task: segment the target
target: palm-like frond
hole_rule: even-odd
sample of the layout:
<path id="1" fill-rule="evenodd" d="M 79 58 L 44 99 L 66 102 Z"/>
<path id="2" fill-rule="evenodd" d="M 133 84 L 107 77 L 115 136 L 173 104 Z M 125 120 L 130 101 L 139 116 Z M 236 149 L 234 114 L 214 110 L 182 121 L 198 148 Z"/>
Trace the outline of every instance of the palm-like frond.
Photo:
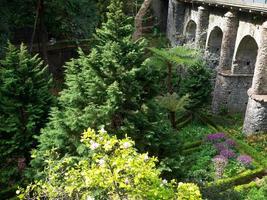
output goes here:
<path id="1" fill-rule="evenodd" d="M 178 96 L 177 93 L 169 94 L 169 93 L 164 96 L 161 96 L 157 98 L 158 104 L 162 107 L 170 111 L 171 112 L 181 112 L 185 110 L 185 108 L 189 103 L 189 95 L 185 95 L 181 97 Z"/>
<path id="2" fill-rule="evenodd" d="M 156 56 L 160 59 L 166 62 L 169 62 L 174 64 L 190 66 L 194 65 L 200 61 L 198 53 L 198 51 L 181 46 L 177 46 L 177 47 L 169 49 L 165 49 L 149 48 L 150 51 Z"/>

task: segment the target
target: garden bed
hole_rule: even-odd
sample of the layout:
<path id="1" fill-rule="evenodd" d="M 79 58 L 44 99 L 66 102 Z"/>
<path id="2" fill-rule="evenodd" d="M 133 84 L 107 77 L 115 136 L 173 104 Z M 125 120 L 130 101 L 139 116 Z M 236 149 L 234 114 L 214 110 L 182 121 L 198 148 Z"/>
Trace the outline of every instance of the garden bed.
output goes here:
<path id="1" fill-rule="evenodd" d="M 186 159 L 184 165 L 186 169 L 186 173 L 187 181 L 196 182 L 208 188 L 216 187 L 220 186 L 221 190 L 237 185 L 243 184 L 253 180 L 253 178 L 265 175 L 266 162 L 260 153 L 245 143 L 229 136 L 223 133 L 217 133 L 215 134 L 203 135 L 203 139 L 191 143 L 191 146 L 188 142 L 183 149 L 183 153 Z"/>

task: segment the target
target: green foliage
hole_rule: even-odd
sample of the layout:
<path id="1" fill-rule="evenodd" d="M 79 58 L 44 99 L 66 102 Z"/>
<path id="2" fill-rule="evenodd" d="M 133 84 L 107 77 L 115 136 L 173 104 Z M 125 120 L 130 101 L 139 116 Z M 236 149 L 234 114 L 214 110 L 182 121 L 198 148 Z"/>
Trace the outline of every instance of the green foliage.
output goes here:
<path id="1" fill-rule="evenodd" d="M 0 17 L 1 15 L 0 22 L 0 57 L 1 59 L 3 55 L 4 57 L 4 53 L 7 41 L 9 29 L 8 31 L 8 24 L 7 19 L 8 17 L 6 4 L 6 0 L 2 0 L 4 1 L 0 1 Z"/>
<path id="2" fill-rule="evenodd" d="M 206 125 L 198 122 L 194 122 L 192 123 L 191 123 L 182 128 L 179 132 L 179 139 L 181 143 L 182 143 L 184 147 L 190 147 L 193 142 L 193 144 L 196 142 L 198 145 L 200 140 L 201 141 L 202 141 L 205 136 L 214 132 L 215 131 Z M 199 143 L 201 144 L 201 142 Z M 194 147 L 194 145 L 192 146 Z"/>
<path id="3" fill-rule="evenodd" d="M 184 173 L 184 178 L 188 178 L 189 180 L 193 180 L 196 182 L 202 182 L 213 181 L 214 170 L 213 167 L 212 158 L 216 155 L 216 151 L 212 146 L 203 144 L 198 150 L 187 156 L 187 159 L 185 160 L 183 169 Z"/>
<path id="4" fill-rule="evenodd" d="M 98 20 L 96 2 L 95 0 L 91 1 L 85 0 L 44 0 L 44 19 L 46 28 L 50 36 L 58 38 L 70 39 L 87 38 L 91 36 L 93 32 Z M 26 28 L 27 29 L 33 29 L 34 24 L 37 10 L 38 0 L 15 0 L 11 1 L 6 1 L 4 7 L 7 12 L 7 21 L 8 31 L 11 32 L 15 29 L 21 29 L 22 31 Z"/>
<path id="5" fill-rule="evenodd" d="M 211 84 L 210 80 L 211 74 L 210 72 L 204 64 L 200 62 L 199 62 L 187 68 L 186 67 L 185 72 L 181 78 L 179 95 L 181 96 L 186 95 L 186 94 L 190 96 L 190 104 L 187 106 L 188 110 L 196 110 L 202 107 L 209 102 L 211 95 L 210 97 L 211 89 Z"/>
<path id="6" fill-rule="evenodd" d="M 96 1 L 80 0 L 49 0 L 45 2 L 45 9 L 46 7 L 45 16 L 46 24 L 48 28 L 49 32 L 57 37 L 62 37 L 70 39 L 71 38 L 86 38 L 90 37 L 95 28 L 97 24 L 98 18 L 97 14 Z"/>
<path id="7" fill-rule="evenodd" d="M 245 199 L 246 200 L 263 200 L 267 199 L 267 178 L 264 178 L 260 184 L 259 188 L 255 187 L 251 188 L 247 195 Z"/>
<path id="8" fill-rule="evenodd" d="M 223 179 L 221 179 L 215 182 L 211 182 L 206 184 L 206 186 L 205 190 L 208 191 L 218 190 L 219 189 L 221 191 L 225 191 L 230 188 L 237 185 L 250 181 L 259 176 L 265 170 L 262 168 L 257 168 L 259 169 L 251 170 L 247 170 L 244 172 L 235 176 Z"/>
<path id="9" fill-rule="evenodd" d="M 169 93 L 164 96 L 159 96 L 158 99 L 157 99 L 160 106 L 168 110 L 168 111 L 175 112 L 181 112 L 185 111 L 185 107 L 189 104 L 189 95 L 186 95 L 178 99 L 178 95 L 176 93 L 170 94 Z"/>
<path id="10" fill-rule="evenodd" d="M 159 60 L 164 63 L 168 62 L 172 63 L 176 65 L 190 66 L 194 65 L 200 61 L 198 56 L 198 52 L 188 48 L 180 46 L 177 46 L 177 47 L 169 49 L 162 49 L 150 48 L 150 49 L 156 57 L 155 62 L 159 62 Z M 162 63 L 158 63 L 156 64 L 160 64 Z"/>
<path id="11" fill-rule="evenodd" d="M 205 63 L 201 60 L 201 56 L 198 51 L 190 49 L 186 47 L 179 46 L 171 49 L 162 49 L 150 48 L 150 49 L 154 55 L 150 60 L 149 64 L 151 67 L 160 68 L 167 71 L 166 74 L 167 78 L 164 89 L 163 88 L 161 92 L 163 96 L 167 93 L 171 94 L 176 93 L 178 97 L 183 97 L 180 103 L 184 102 L 183 107 L 187 108 L 182 111 L 184 112 L 176 113 L 175 118 L 173 113 L 169 113 L 176 119 L 171 119 L 173 125 L 175 121 L 175 127 L 177 128 L 181 127 L 185 124 L 192 119 L 192 115 L 202 108 L 208 101 L 210 97 L 211 87 L 210 77 L 210 73 Z M 169 105 L 166 107 L 174 107 L 174 101 L 169 101 Z M 171 99 L 168 96 L 164 99 Z M 179 101 L 176 101 L 177 105 L 179 105 Z M 166 106 L 166 101 L 165 102 L 165 108 Z M 185 101 L 183 100 L 188 99 Z"/>
<path id="12" fill-rule="evenodd" d="M 192 183 L 179 183 L 178 188 L 178 200 L 202 200 L 201 194 L 197 185 Z"/>
<path id="13" fill-rule="evenodd" d="M 142 64 L 144 60 L 144 53 L 145 43 L 143 39 L 136 42 L 132 42 L 132 34 L 133 28 L 128 17 L 122 12 L 122 3 L 118 0 L 113 0 L 109 7 L 108 20 L 103 25 L 101 29 L 97 29 L 96 34 L 96 46 L 92 49 L 90 54 L 86 55 L 80 51 L 80 55 L 78 59 L 74 59 L 66 64 L 66 87 L 60 94 L 58 106 L 52 110 L 50 120 L 39 139 L 40 144 L 33 155 L 34 159 L 31 164 L 35 167 L 42 167 L 46 158 L 46 151 L 55 148 L 63 155 L 67 153 L 73 154 L 82 153 L 75 150 L 80 146 L 79 140 L 80 134 L 88 125 L 94 128 L 99 128 L 103 123 L 108 131 L 112 133 L 116 130 L 117 135 L 123 136 L 127 132 L 136 142 L 139 149 L 144 150 L 148 148 L 158 151 L 157 145 L 169 132 L 167 128 L 169 124 L 164 122 L 164 115 L 157 111 L 159 110 L 152 99 L 158 94 L 161 75 L 160 70 L 150 68 L 146 65 Z"/>
<path id="14" fill-rule="evenodd" d="M 67 156 L 58 160 L 45 160 L 48 164 L 44 171 L 46 178 L 33 184 L 28 186 L 26 190 L 19 196 L 22 199 L 38 199 L 38 197 L 53 199 L 134 199 L 167 199 L 175 199 L 175 191 L 173 188 L 173 183 L 168 183 L 167 181 L 160 178 L 160 171 L 156 169 L 156 158 L 149 158 L 147 154 L 139 154 L 134 147 L 134 142 L 127 137 L 119 140 L 116 136 L 109 136 L 107 132 L 102 128 L 97 134 L 93 129 L 89 129 L 82 135 L 82 141 L 84 145 L 84 151 L 86 152 L 83 157 L 77 157 Z M 197 186 L 191 184 L 189 188 L 182 186 L 178 186 L 179 196 L 181 192 L 182 199 L 189 199 L 193 196 L 201 198 Z M 50 158 L 58 152 L 53 150 Z"/>
<path id="15" fill-rule="evenodd" d="M 53 101 L 52 95 L 50 94 L 51 84 L 51 77 L 48 73 L 46 68 L 40 58 L 36 55 L 32 57 L 27 51 L 25 46 L 22 44 L 19 49 L 9 43 L 4 59 L 0 61 L 0 134 L 0 158 L 1 162 L 0 166 L 1 170 L 0 183 L 5 185 L 10 184 L 20 176 L 29 158 L 30 150 L 35 146 L 36 140 L 33 138 L 38 135 L 41 129 L 47 121 L 48 113 L 50 107 Z"/>

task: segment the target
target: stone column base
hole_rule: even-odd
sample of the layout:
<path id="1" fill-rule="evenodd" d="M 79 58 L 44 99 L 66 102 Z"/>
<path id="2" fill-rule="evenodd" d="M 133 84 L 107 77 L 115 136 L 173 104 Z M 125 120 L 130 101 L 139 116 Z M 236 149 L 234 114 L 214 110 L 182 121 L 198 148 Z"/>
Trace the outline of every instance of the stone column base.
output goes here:
<path id="1" fill-rule="evenodd" d="M 251 88 L 248 92 L 249 98 L 246 114 L 244 122 L 243 131 L 246 135 L 249 135 L 255 133 L 259 133 L 266 132 L 267 134 L 267 95 L 257 95 L 253 94 Z"/>
<path id="2" fill-rule="evenodd" d="M 221 72 L 218 72 L 216 80 L 216 84 L 214 90 L 212 104 L 212 109 L 213 113 L 218 114 L 223 112 L 234 113 L 241 113 L 245 114 L 246 109 L 248 100 L 247 92 L 250 87 L 251 87 L 253 75 L 247 74 L 233 74 L 232 75 L 230 71 L 225 71 Z"/>

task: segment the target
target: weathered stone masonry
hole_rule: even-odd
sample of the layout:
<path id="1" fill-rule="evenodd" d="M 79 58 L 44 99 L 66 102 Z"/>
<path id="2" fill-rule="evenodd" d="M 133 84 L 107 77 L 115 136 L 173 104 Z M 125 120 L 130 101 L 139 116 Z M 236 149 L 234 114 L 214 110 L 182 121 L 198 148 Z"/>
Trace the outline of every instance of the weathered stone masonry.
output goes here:
<path id="1" fill-rule="evenodd" d="M 249 100 L 243 130 L 248 134 L 262 131 L 267 133 L 267 22 L 265 22 L 261 28 L 262 29 L 260 46 L 257 59 L 255 70 L 254 74 L 252 87 L 248 90 Z"/>
<path id="2" fill-rule="evenodd" d="M 220 57 L 217 69 L 217 76 L 215 88 L 213 94 L 212 108 L 214 113 L 219 113 L 222 111 L 226 111 L 234 113 L 239 112 L 245 113 L 244 132 L 248 134 L 250 133 L 267 131 L 267 22 L 263 22 L 267 20 L 267 5 L 243 4 L 240 0 L 232 1 L 226 1 L 230 3 L 217 3 L 221 0 L 211 1 L 213 0 L 197 0 L 193 1 L 189 0 L 169 0 L 169 5 L 167 25 L 167 35 L 173 46 L 187 42 L 193 42 L 196 47 L 203 48 L 208 52 L 216 54 Z"/>

